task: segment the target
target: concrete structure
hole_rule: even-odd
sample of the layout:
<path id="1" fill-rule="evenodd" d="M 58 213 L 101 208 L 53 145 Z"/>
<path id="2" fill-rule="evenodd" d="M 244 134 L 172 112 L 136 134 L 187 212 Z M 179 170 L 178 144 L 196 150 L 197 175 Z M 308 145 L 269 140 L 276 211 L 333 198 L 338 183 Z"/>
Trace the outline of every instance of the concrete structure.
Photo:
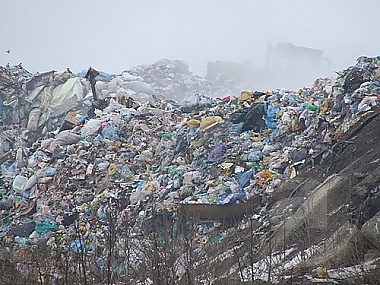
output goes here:
<path id="1" fill-rule="evenodd" d="M 268 43 L 265 66 L 255 66 L 249 60 L 242 63 L 237 63 L 224 61 L 208 62 L 206 79 L 213 81 L 232 79 L 237 83 L 252 89 L 288 88 L 297 89 L 306 86 L 311 86 L 316 78 L 325 77 L 330 73 L 330 61 L 323 57 L 323 51 L 316 49 L 298 46 L 291 43 L 283 42 L 273 46 Z"/>

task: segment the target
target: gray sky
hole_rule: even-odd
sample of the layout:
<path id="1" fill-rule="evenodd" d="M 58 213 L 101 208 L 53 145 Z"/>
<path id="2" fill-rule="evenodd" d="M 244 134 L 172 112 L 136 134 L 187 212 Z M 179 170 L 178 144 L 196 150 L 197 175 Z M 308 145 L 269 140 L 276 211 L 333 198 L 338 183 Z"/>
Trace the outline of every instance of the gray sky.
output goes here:
<path id="1" fill-rule="evenodd" d="M 139 64 L 150 64 L 161 58 L 180 59 L 188 63 L 191 71 L 201 76 L 205 75 L 208 61 L 222 60 L 238 62 L 249 60 L 256 65 L 264 65 L 267 43 L 290 42 L 296 45 L 323 50 L 324 56 L 331 59 L 331 66 L 333 71 L 341 70 L 355 63 L 357 57 L 362 55 L 375 56 L 380 54 L 380 40 L 377 20 L 380 9 L 380 0 L 205 0 L 67 0 L 63 1 L 41 0 L 0 0 L 0 65 L 21 63 L 31 72 L 41 72 L 53 69 L 60 71 L 69 67 L 76 73 L 91 66 L 108 73 L 117 73 Z M 11 54 L 5 53 L 10 48 Z"/>

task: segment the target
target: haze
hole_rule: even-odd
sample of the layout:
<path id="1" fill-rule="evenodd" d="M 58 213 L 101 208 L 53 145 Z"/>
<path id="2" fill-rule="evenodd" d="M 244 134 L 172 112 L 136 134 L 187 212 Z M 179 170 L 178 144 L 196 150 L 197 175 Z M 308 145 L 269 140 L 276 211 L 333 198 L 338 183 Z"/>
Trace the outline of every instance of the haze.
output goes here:
<path id="1" fill-rule="evenodd" d="M 329 59 L 329 66 L 320 72 L 320 76 L 326 77 L 355 63 L 357 58 L 362 55 L 373 56 L 379 55 L 380 40 L 377 20 L 380 9 L 380 0 L 321 0 L 317 1 L 297 0 L 233 0 L 163 0 L 159 1 L 147 0 L 112 0 L 108 1 L 92 0 L 68 0 L 62 1 L 40 0 L 0 0 L 0 65 L 22 63 L 25 68 L 32 72 L 41 72 L 54 69 L 58 71 L 64 70 L 68 67 L 76 73 L 91 66 L 108 73 L 119 73 L 135 65 L 152 63 L 162 58 L 183 60 L 189 64 L 191 72 L 204 77 L 207 71 L 207 62 L 222 61 L 241 63 L 248 62 L 255 66 L 264 66 L 267 54 L 267 45 L 287 42 L 298 46 L 321 50 L 325 58 Z M 312 85 L 310 78 L 294 78 L 290 85 Z M 260 81 L 254 84 L 260 87 Z M 288 74 L 293 72 L 290 67 Z"/>

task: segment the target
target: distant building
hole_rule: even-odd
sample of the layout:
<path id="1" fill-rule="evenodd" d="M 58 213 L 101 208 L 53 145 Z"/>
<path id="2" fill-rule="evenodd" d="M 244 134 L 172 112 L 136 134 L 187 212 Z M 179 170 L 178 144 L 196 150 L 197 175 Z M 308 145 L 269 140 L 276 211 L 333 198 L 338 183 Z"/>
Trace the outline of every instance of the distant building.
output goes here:
<path id="1" fill-rule="evenodd" d="M 205 78 L 211 81 L 218 82 L 218 81 L 231 80 L 243 87 L 249 87 L 253 89 L 258 87 L 262 81 L 266 78 L 263 77 L 265 73 L 262 67 L 254 66 L 250 61 L 246 61 L 242 63 L 238 63 L 218 60 L 214 62 L 208 62 L 207 69 L 206 77 Z"/>
<path id="2" fill-rule="evenodd" d="M 268 44 L 267 49 L 266 61 L 265 66 L 261 67 L 253 65 L 249 60 L 243 63 L 238 63 L 223 61 L 208 62 L 207 68 L 206 79 L 213 81 L 226 80 L 231 79 L 243 86 L 247 86 L 252 89 L 289 88 L 297 89 L 306 86 L 311 86 L 316 78 L 328 75 L 330 67 L 330 61 L 323 57 L 323 51 L 321 50 L 297 46 L 290 43 L 280 43 L 275 46 Z"/>
<path id="3" fill-rule="evenodd" d="M 322 50 L 298 46 L 292 44 L 292 43 L 283 42 L 271 47 L 269 43 L 267 47 L 266 66 L 266 70 L 268 70 L 273 82 L 279 84 L 279 87 L 283 87 L 287 84 L 292 85 L 288 87 L 293 87 L 298 84 L 302 83 L 311 85 L 314 81 L 317 78 L 328 74 L 330 67 L 330 61 L 326 58 L 323 57 L 323 52 Z"/>

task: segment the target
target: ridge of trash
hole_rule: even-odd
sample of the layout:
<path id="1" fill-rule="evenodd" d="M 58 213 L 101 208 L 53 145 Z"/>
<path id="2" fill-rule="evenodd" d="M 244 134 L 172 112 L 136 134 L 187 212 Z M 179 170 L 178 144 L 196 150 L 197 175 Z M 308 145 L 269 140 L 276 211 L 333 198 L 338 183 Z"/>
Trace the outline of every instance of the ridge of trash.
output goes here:
<path id="1" fill-rule="evenodd" d="M 0 160 L 1 165 L 0 196 L 0 240 L 23 244 L 36 244 L 40 239 L 51 241 L 57 233 L 74 241 L 72 249 L 77 251 L 74 222 L 79 221 L 87 231 L 102 231 L 102 220 L 106 219 L 110 206 L 122 215 L 127 215 L 140 221 L 151 217 L 153 211 L 174 211 L 182 204 L 202 204 L 219 205 L 240 204 L 258 198 L 257 209 L 264 208 L 267 200 L 281 183 L 297 176 L 301 168 L 314 166 L 320 153 L 332 147 L 357 122 L 378 107 L 380 99 L 380 57 L 361 56 L 355 65 L 337 73 L 336 78 L 321 78 L 316 80 L 312 87 L 295 90 L 241 91 L 231 82 L 213 83 L 191 73 L 184 62 L 176 60 L 161 60 L 151 65 L 140 65 L 115 76 L 98 71 L 91 84 L 88 76 L 91 68 L 75 75 L 69 69 L 63 72 L 51 71 L 34 75 L 20 66 L 0 67 L 0 114 L 2 118 Z M 140 232 L 141 223 L 135 223 L 135 231 Z"/>

